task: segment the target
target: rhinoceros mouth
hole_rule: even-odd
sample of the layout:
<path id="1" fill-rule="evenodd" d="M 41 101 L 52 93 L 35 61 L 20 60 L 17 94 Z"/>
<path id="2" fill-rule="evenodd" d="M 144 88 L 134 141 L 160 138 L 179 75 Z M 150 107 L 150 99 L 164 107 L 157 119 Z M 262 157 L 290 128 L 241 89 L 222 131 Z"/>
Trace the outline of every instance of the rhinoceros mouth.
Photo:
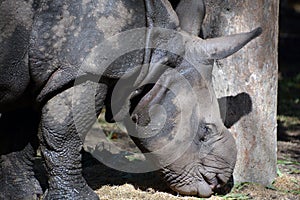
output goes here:
<path id="1" fill-rule="evenodd" d="M 216 193 L 220 194 L 228 192 L 227 189 L 226 187 L 225 189 L 226 184 L 222 181 L 220 179 L 217 174 L 217 176 L 213 179 L 215 179 L 215 183 L 213 183 L 213 184 L 205 180 L 199 181 L 189 185 L 176 187 L 170 187 L 175 191 L 176 191 L 181 194 L 186 195 L 195 195 L 201 197 L 209 197 L 213 194 Z"/>
<path id="2" fill-rule="evenodd" d="M 205 197 L 209 197 L 214 193 L 212 189 L 209 184 L 208 184 L 204 181 L 200 182 L 198 182 L 182 186 L 170 186 L 171 189 L 179 193 L 179 194 L 193 196 Z"/>
<path id="3" fill-rule="evenodd" d="M 184 178 L 183 179 L 182 175 L 177 176 L 175 175 L 173 180 L 169 180 L 172 175 L 168 174 L 168 175 L 165 174 L 166 179 L 167 179 L 171 189 L 181 194 L 186 195 L 195 195 L 201 197 L 208 197 L 212 195 L 212 194 L 216 192 L 220 193 L 224 192 L 226 184 L 228 180 L 228 178 L 223 174 L 213 174 L 212 178 L 210 175 L 206 176 L 202 174 L 197 173 L 197 175 L 192 175 L 190 174 Z"/>

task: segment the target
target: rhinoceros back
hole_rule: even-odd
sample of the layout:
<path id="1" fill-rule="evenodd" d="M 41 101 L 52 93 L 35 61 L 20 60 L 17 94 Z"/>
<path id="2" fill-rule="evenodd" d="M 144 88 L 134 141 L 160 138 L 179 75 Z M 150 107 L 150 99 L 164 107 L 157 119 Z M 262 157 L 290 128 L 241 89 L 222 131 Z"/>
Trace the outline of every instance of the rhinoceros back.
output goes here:
<path id="1" fill-rule="evenodd" d="M 42 101 L 46 96 L 68 86 L 74 80 L 79 69 L 84 60 L 94 48 L 106 39 L 126 30 L 137 28 L 145 27 L 145 16 L 144 1 L 128 0 L 72 0 L 66 0 L 64 1 L 58 0 L 52 1 L 43 1 L 35 16 L 32 33 L 30 54 L 30 66 L 31 76 L 37 89 L 37 93 L 40 93 L 38 101 Z M 121 67 L 126 68 L 126 66 Z"/>

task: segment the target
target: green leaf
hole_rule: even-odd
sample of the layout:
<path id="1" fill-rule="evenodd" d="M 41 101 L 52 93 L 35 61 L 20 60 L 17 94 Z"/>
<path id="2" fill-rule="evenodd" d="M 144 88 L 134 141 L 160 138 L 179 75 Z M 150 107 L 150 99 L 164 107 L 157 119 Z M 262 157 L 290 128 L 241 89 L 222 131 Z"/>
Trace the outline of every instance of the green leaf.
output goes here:
<path id="1" fill-rule="evenodd" d="M 277 166 L 277 175 L 280 177 L 284 176 L 283 175 L 283 174 L 279 169 Z"/>
<path id="2" fill-rule="evenodd" d="M 296 161 L 284 160 L 279 160 L 281 159 L 277 160 L 277 164 L 286 165 L 300 165 L 300 163 Z"/>

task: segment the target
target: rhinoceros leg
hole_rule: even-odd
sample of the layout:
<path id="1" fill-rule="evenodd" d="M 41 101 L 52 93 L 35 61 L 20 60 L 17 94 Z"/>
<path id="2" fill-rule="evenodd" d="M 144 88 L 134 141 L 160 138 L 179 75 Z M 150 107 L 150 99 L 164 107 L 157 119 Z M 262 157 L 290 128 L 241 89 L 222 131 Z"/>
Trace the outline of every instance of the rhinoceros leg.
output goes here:
<path id="1" fill-rule="evenodd" d="M 89 82 L 89 83 L 73 87 L 61 93 L 50 100 L 47 103 L 43 108 L 40 127 L 41 131 L 40 137 L 41 143 L 41 150 L 45 159 L 49 181 L 48 179 L 49 188 L 44 197 L 44 199 L 69 199 L 76 200 L 87 199 L 91 200 L 99 198 L 87 184 L 82 175 L 82 166 L 81 161 L 82 157 L 81 152 L 83 143 L 80 134 L 83 135 L 87 132 L 96 119 L 96 115 L 99 113 L 104 101 L 106 90 L 105 84 L 98 87 L 98 84 Z M 97 89 L 97 95 L 95 95 Z"/>
<path id="2" fill-rule="evenodd" d="M 37 199 L 43 193 L 39 183 L 34 175 L 33 166 L 33 160 L 37 146 L 36 136 L 39 119 L 38 115 L 29 109 L 2 114 L 0 121 L 0 199 Z"/>

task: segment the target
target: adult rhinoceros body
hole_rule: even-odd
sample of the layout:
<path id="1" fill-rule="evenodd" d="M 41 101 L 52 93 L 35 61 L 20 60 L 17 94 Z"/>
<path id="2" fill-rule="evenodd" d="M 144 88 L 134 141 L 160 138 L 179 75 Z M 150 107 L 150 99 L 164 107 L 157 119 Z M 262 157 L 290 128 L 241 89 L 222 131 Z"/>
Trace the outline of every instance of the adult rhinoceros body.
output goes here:
<path id="1" fill-rule="evenodd" d="M 87 184 L 81 174 L 81 157 L 82 141 L 80 137 L 84 135 L 93 123 L 96 115 L 106 106 L 108 120 L 124 120 L 130 132 L 135 133 L 132 137 L 140 149 L 149 156 L 162 171 L 171 188 L 183 194 L 205 196 L 210 196 L 214 190 L 227 182 L 232 173 L 236 158 L 235 142 L 221 121 L 217 100 L 212 89 L 211 78 L 212 64 L 215 59 L 222 59 L 235 52 L 260 33 L 260 29 L 247 33 L 204 41 L 198 37 L 204 14 L 204 6 L 202 1 L 181 1 L 175 12 L 169 2 L 165 0 L 148 1 L 122 0 L 103 0 L 45 1 L 5 0 L 1 2 L 0 23 L 1 32 L 0 43 L 0 110 L 2 114 L 0 120 L 0 148 L 1 160 L 0 199 L 31 199 L 43 193 L 34 175 L 32 158 L 37 147 L 36 137 L 38 130 L 41 149 L 46 162 L 49 187 L 44 199 L 99 199 Z M 138 43 L 139 48 L 131 49 L 119 56 L 110 63 L 105 61 L 119 53 L 118 49 L 123 49 L 134 42 Z M 121 33 L 128 30 L 132 37 L 124 41 Z M 165 112 L 162 112 L 158 105 L 163 106 Z"/>

